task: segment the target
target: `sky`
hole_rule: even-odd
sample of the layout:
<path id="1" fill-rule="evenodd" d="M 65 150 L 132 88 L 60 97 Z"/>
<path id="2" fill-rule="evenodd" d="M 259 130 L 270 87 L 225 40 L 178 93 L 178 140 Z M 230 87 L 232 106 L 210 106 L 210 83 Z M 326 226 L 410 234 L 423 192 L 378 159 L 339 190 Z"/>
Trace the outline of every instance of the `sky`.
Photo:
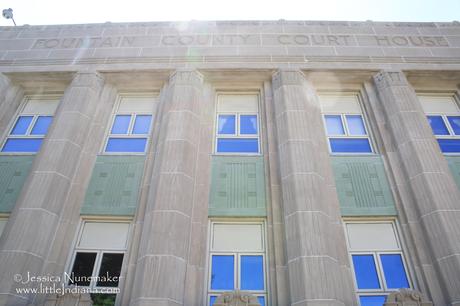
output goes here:
<path id="1" fill-rule="evenodd" d="M 88 23 L 121 22 L 213 20 L 338 20 L 361 21 L 369 20 L 378 21 L 442 21 L 446 22 L 460 20 L 460 0 L 288 0 L 151 0 L 132 0 L 128 1 L 106 0 L 0 0 L 0 10 L 12 8 L 17 25 L 69 24 Z M 0 17 L 0 26 L 8 26 L 13 25 L 11 20 Z"/>

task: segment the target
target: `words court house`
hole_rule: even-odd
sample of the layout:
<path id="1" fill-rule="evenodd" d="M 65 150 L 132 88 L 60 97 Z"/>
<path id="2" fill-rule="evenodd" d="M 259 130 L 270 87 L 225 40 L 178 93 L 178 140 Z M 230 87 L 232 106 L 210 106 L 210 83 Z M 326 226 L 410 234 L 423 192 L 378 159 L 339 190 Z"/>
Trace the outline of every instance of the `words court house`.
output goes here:
<path id="1" fill-rule="evenodd" d="M 460 22 L 431 23 L 294 21 L 166 22 L 0 27 L 0 305 L 44 305 L 221 306 L 225 305 L 304 306 L 460 305 Z"/>

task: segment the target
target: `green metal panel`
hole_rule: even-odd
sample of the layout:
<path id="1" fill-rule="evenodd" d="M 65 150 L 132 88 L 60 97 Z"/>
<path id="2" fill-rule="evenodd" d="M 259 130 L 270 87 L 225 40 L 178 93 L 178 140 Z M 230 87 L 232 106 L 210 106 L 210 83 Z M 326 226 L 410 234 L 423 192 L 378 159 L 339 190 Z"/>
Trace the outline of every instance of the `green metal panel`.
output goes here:
<path id="1" fill-rule="evenodd" d="M 368 216 L 397 215 L 395 205 L 385 172 L 383 162 L 380 156 L 331 156 L 337 190 L 341 209 L 342 216 Z"/>
<path id="2" fill-rule="evenodd" d="M 130 216 L 134 215 L 138 201 L 139 190 L 143 173 L 145 160 L 145 156 L 98 156 L 93 171 L 80 214 L 89 215 L 103 215 Z"/>
<path id="3" fill-rule="evenodd" d="M 0 155 L 0 213 L 10 213 L 14 206 L 30 170 L 35 155 Z"/>
<path id="4" fill-rule="evenodd" d="M 447 161 L 451 171 L 459 189 L 460 189 L 460 156 L 446 156 Z"/>
<path id="5" fill-rule="evenodd" d="M 264 171 L 263 157 L 259 156 L 254 157 L 228 156 L 214 156 L 212 160 L 212 177 L 209 210 L 209 216 L 266 216 L 266 205 Z"/>

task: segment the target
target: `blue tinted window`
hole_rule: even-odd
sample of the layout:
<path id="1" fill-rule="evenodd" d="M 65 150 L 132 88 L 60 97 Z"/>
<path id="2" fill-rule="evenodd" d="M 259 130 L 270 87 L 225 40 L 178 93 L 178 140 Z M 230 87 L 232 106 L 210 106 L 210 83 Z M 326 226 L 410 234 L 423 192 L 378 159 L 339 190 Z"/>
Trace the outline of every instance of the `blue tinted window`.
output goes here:
<path id="1" fill-rule="evenodd" d="M 22 138 L 11 138 L 6 140 L 6 142 L 2 149 L 2 152 L 38 152 L 41 146 L 43 139 L 41 138 L 30 138 L 26 139 Z"/>
<path id="2" fill-rule="evenodd" d="M 441 116 L 427 116 L 429 122 L 435 135 L 449 135 L 448 129 L 447 128 Z"/>
<path id="3" fill-rule="evenodd" d="M 442 152 L 447 153 L 460 153 L 460 139 L 437 139 Z"/>
<path id="4" fill-rule="evenodd" d="M 234 256 L 230 255 L 213 255 L 212 258 L 211 284 L 211 289 L 216 290 L 234 290 Z"/>
<path id="5" fill-rule="evenodd" d="M 401 255 L 397 254 L 381 254 L 380 257 L 382 264 L 383 270 L 385 277 L 387 287 L 391 289 L 404 288 L 409 288 L 409 285 L 404 268 Z"/>
<path id="6" fill-rule="evenodd" d="M 240 118 L 240 134 L 257 134 L 257 116 L 255 115 L 241 115 Z"/>
<path id="7" fill-rule="evenodd" d="M 245 139 L 231 138 L 233 139 L 219 138 L 217 141 L 217 152 L 226 153 L 258 153 L 258 138 Z"/>
<path id="8" fill-rule="evenodd" d="M 144 152 L 147 140 L 146 138 L 109 138 L 106 148 L 106 152 Z"/>
<path id="9" fill-rule="evenodd" d="M 217 300 L 217 296 L 211 296 L 210 299 L 210 306 L 212 306 L 215 302 Z"/>
<path id="10" fill-rule="evenodd" d="M 360 305 L 363 306 L 383 306 L 385 302 L 386 298 L 386 296 L 360 296 Z"/>
<path id="11" fill-rule="evenodd" d="M 262 305 L 260 306 L 265 306 L 265 297 L 261 296 L 258 297 L 258 302 Z"/>
<path id="12" fill-rule="evenodd" d="M 241 256 L 241 290 L 264 290 L 264 283 L 263 260 L 262 256 L 243 255 L 245 256 Z"/>
<path id="13" fill-rule="evenodd" d="M 350 135 L 366 135 L 366 130 L 364 124 L 364 122 L 361 115 L 346 115 L 347 124 L 348 126 L 348 130 Z"/>
<path id="14" fill-rule="evenodd" d="M 131 115 L 117 115 L 115 118 L 114 122 L 112 127 L 111 134 L 127 134 L 131 118 Z"/>
<path id="15" fill-rule="evenodd" d="M 344 129 L 342 123 L 341 116 L 339 115 L 326 115 L 325 118 L 326 122 L 327 134 L 330 135 L 345 135 Z"/>
<path id="16" fill-rule="evenodd" d="M 374 260 L 374 257 L 371 255 L 353 255 L 352 257 L 358 289 L 379 289 L 380 285 Z"/>
<path id="17" fill-rule="evenodd" d="M 132 134 L 147 134 L 149 131 L 151 123 L 152 116 L 150 115 L 137 115 L 135 121 L 133 129 Z"/>
<path id="18" fill-rule="evenodd" d="M 19 116 L 18 120 L 17 120 L 15 125 L 11 133 L 11 135 L 25 135 L 31 122 L 33 118 L 33 116 Z"/>
<path id="19" fill-rule="evenodd" d="M 46 135 L 47 132 L 50 125 L 52 121 L 53 116 L 39 116 L 37 119 L 31 132 L 31 135 Z"/>
<path id="20" fill-rule="evenodd" d="M 460 116 L 448 116 L 447 118 L 453 130 L 455 135 L 460 135 Z"/>
<path id="21" fill-rule="evenodd" d="M 365 138 L 329 138 L 332 153 L 371 153 L 372 151 L 369 141 L 369 139 Z"/>
<path id="22" fill-rule="evenodd" d="M 219 115 L 218 120 L 218 134 L 236 134 L 236 127 L 235 129 L 236 119 L 235 121 L 236 116 L 234 115 Z"/>

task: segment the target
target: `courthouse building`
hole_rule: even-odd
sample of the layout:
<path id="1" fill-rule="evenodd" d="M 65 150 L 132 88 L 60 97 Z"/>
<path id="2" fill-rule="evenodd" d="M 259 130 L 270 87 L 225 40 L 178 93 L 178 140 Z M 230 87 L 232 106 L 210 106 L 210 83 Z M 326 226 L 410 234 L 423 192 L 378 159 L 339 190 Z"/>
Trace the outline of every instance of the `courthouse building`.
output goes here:
<path id="1" fill-rule="evenodd" d="M 437 306 L 460 305 L 460 22 L 438 23 L 283 21 L 166 22 L 0 27 L 0 305 L 89 305 L 92 300 L 115 297 L 115 305 L 196 306 L 221 305 L 221 293 L 238 290 L 248 292 L 259 304 L 269 306 L 382 305 L 396 292 L 413 302 L 421 297 Z M 55 288 L 82 290 L 61 295 Z"/>

